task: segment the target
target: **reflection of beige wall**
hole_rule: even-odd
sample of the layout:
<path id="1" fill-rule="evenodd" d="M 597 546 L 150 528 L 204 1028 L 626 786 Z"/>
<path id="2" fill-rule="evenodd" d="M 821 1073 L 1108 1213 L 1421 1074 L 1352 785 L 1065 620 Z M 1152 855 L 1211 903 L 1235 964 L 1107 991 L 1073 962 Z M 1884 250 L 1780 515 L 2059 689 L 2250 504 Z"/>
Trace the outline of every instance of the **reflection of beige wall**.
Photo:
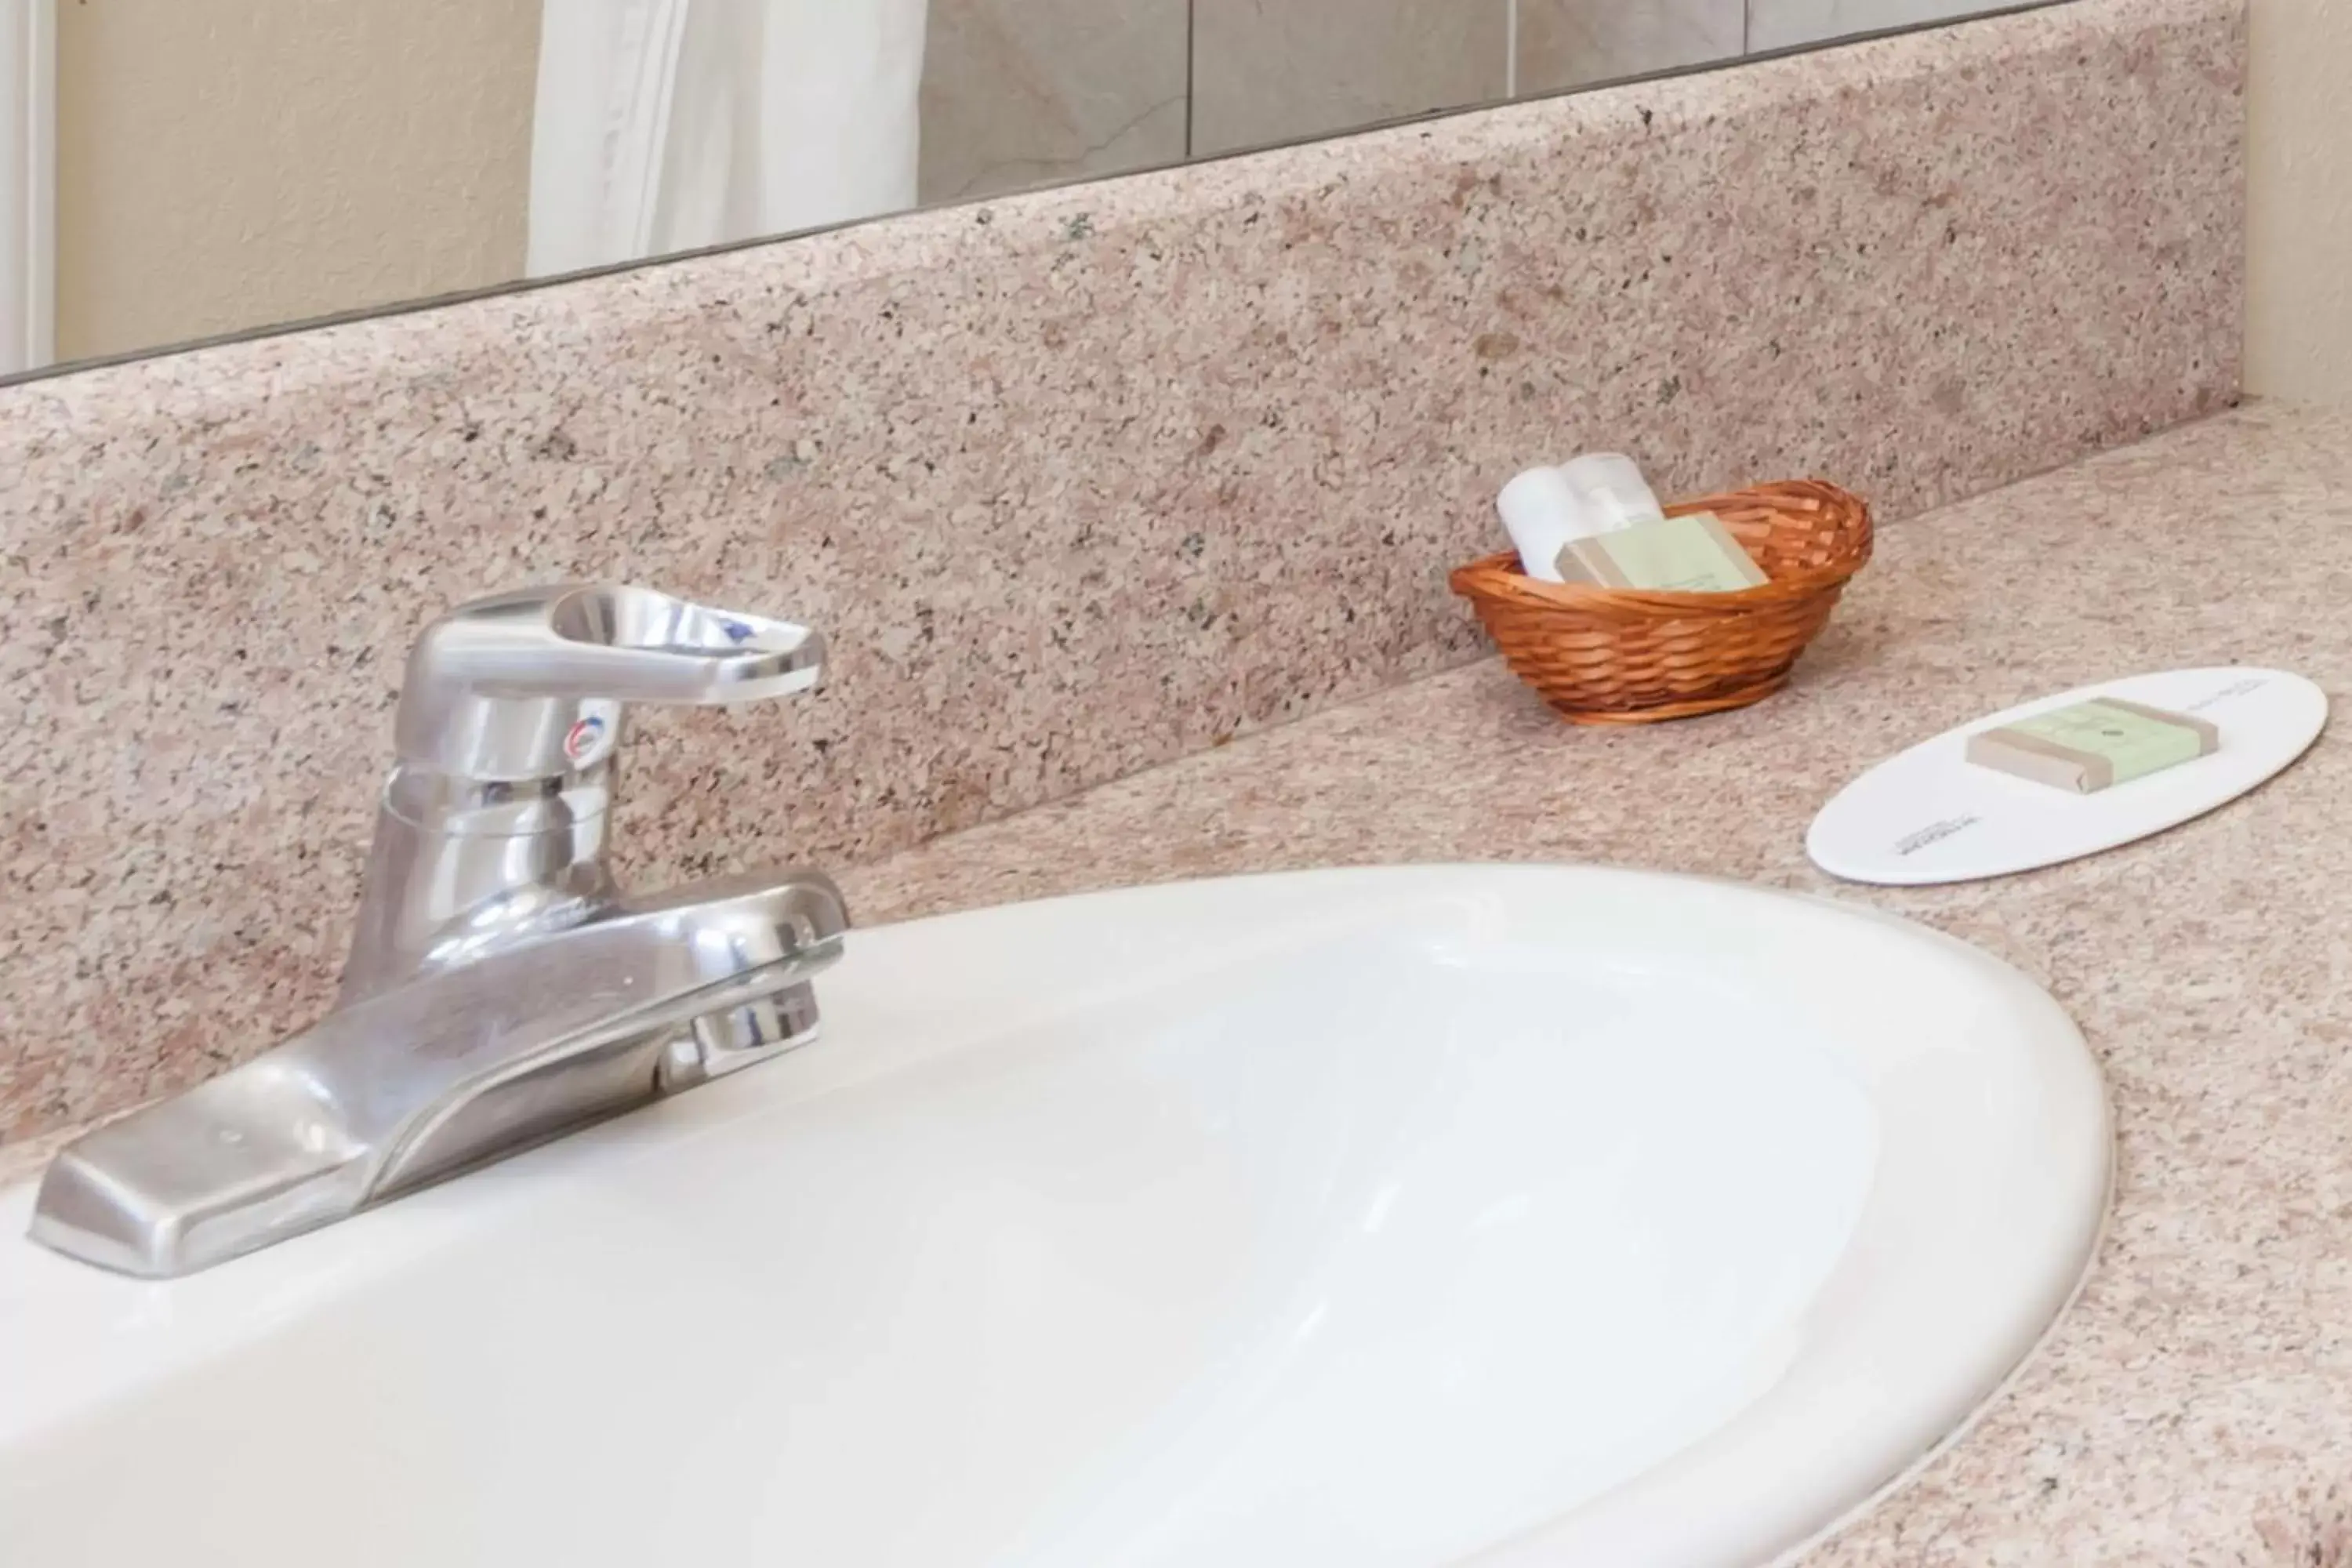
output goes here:
<path id="1" fill-rule="evenodd" d="M 2251 9 L 2248 156 L 2248 389 L 2257 395 L 2352 404 L 2352 139 L 2343 127 L 2342 84 L 2352 68 L 2352 6 L 2342 0 L 2253 0 Z"/>
<path id="2" fill-rule="evenodd" d="M 540 0 L 65 0 L 58 5 L 58 352 L 62 359 L 112 353 L 510 279 L 521 272 Z"/>

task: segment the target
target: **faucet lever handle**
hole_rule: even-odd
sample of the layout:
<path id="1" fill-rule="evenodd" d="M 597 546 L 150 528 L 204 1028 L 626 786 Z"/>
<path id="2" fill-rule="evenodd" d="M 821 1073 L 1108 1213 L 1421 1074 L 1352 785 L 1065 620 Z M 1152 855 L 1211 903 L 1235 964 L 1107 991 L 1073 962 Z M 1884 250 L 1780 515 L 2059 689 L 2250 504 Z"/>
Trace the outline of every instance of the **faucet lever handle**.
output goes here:
<path id="1" fill-rule="evenodd" d="M 795 623 L 699 605 L 633 584 L 571 584 L 521 590 L 470 601 L 429 626 L 411 654 L 396 722 L 396 748 L 403 763 L 448 774 L 494 782 L 554 776 L 600 763 L 618 738 L 621 704 L 631 701 L 721 705 L 787 695 L 813 689 L 822 673 L 824 643 L 817 632 Z"/>

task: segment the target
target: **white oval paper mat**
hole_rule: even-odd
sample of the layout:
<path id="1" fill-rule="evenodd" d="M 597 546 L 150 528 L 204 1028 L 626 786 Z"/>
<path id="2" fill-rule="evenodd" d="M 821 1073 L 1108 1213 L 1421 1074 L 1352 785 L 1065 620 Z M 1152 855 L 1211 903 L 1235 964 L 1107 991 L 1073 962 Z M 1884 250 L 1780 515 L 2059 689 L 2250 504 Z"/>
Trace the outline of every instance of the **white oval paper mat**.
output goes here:
<path id="1" fill-rule="evenodd" d="M 2278 773 L 2309 748 L 2325 725 L 2329 703 L 2320 688 L 2300 676 L 2264 668 L 2226 667 L 2167 671 L 2088 685 L 1971 721 L 1893 756 L 1846 785 L 1816 816 L 1807 835 L 1807 850 L 1821 868 L 1844 879 L 1881 885 L 1924 885 L 1992 878 L 2067 861 L 2151 836 L 2228 803 Z M 2098 792 L 2083 795 L 1969 763 L 1963 753 L 1969 735 L 2103 694 L 2197 715 L 2217 724 L 2221 745 L 2211 754 Z"/>

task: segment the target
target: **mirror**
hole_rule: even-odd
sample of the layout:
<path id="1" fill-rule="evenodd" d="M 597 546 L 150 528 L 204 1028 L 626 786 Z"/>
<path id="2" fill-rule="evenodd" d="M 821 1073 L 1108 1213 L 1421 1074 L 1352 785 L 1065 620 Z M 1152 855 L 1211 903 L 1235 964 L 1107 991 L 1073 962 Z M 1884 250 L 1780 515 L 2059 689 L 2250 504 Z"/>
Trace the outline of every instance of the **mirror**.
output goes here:
<path id="1" fill-rule="evenodd" d="M 0 29 L 0 376 L 124 354 L 1046 184 L 1160 166 L 1429 112 L 1507 100 L 2000 8 L 1986 0 L 7 0 Z"/>

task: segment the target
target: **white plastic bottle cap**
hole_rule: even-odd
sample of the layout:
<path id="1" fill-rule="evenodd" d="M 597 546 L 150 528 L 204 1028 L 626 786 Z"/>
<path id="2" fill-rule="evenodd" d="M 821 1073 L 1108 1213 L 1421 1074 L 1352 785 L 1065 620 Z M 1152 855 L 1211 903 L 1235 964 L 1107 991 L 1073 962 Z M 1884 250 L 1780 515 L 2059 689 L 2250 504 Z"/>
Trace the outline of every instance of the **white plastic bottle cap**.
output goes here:
<path id="1" fill-rule="evenodd" d="M 1573 504 L 1591 523 L 1591 532 L 1613 531 L 1644 522 L 1659 521 L 1664 515 L 1662 507 L 1636 465 L 1629 457 L 1612 452 L 1580 455 L 1560 468 Z"/>
<path id="2" fill-rule="evenodd" d="M 1505 485 L 1497 496 L 1496 508 L 1520 558 L 1522 571 L 1528 576 L 1549 582 L 1563 581 L 1555 563 L 1562 547 L 1571 540 L 1597 531 L 1587 523 L 1567 479 L 1559 468 L 1538 467 L 1522 471 Z"/>

